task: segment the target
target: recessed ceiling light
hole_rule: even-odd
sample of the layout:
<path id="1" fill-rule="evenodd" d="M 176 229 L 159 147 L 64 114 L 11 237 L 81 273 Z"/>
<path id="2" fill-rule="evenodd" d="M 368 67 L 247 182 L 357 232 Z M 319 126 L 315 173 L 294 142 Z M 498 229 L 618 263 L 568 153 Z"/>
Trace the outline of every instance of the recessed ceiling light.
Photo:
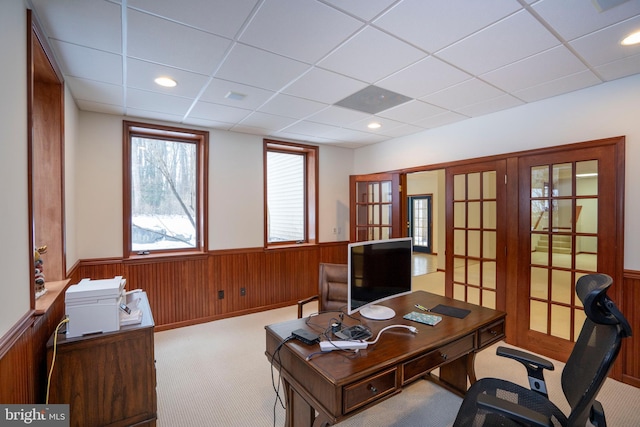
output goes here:
<path id="1" fill-rule="evenodd" d="M 640 30 L 636 32 L 631 34 L 624 39 L 622 40 L 621 44 L 625 46 L 632 45 L 640 43 Z"/>
<path id="2" fill-rule="evenodd" d="M 156 84 L 157 84 L 164 87 L 175 87 L 178 83 L 173 79 L 169 77 L 159 77 L 154 80 Z"/>
<path id="3" fill-rule="evenodd" d="M 377 129 L 381 128 L 382 125 L 380 123 L 376 122 L 370 122 L 367 127 L 370 129 Z"/>

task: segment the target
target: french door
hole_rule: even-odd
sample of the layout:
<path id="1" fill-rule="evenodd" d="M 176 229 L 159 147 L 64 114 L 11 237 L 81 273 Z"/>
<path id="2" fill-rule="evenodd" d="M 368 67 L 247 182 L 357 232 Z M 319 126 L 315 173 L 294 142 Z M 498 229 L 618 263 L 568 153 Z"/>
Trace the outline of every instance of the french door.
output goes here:
<path id="1" fill-rule="evenodd" d="M 351 242 L 378 240 L 400 237 L 403 235 L 401 215 L 401 200 L 400 175 L 396 173 L 381 173 L 377 174 L 350 176 L 350 211 L 355 214 L 350 215 L 350 238 Z"/>
<path id="2" fill-rule="evenodd" d="M 412 196 L 408 197 L 408 211 L 409 215 L 408 222 L 408 236 L 412 237 L 413 241 L 413 251 L 423 253 L 432 253 L 432 195 L 423 195 L 421 196 Z"/>
<path id="3" fill-rule="evenodd" d="M 610 274 L 614 279 L 614 287 L 609 294 L 615 299 L 615 280 L 620 279 L 622 247 L 620 241 L 622 198 L 619 180 L 620 167 L 615 144 L 578 149 L 569 149 L 546 154 L 524 156 L 519 158 L 519 256 L 517 326 L 516 344 L 560 360 L 566 360 L 581 329 L 585 314 L 575 291 L 575 282 L 583 275 L 596 272 Z"/>
<path id="4" fill-rule="evenodd" d="M 505 310 L 505 258 L 506 254 L 505 227 L 498 225 L 505 224 L 505 199 L 506 195 L 505 174 L 505 160 L 486 162 L 447 168 L 446 173 L 446 249 L 445 294 L 456 299 L 491 308 Z"/>

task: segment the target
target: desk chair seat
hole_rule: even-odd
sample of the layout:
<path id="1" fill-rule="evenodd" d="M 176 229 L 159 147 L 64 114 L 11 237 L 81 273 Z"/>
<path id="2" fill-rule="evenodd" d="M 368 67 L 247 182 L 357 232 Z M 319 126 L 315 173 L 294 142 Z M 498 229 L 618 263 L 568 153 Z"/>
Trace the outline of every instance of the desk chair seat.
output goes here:
<path id="1" fill-rule="evenodd" d="M 504 380 L 489 378 L 479 380 L 467 391 L 453 427 L 472 426 L 584 426 L 588 418 L 595 427 L 606 427 L 603 407 L 595 399 L 619 352 L 622 339 L 631 335 L 630 325 L 614 303 L 605 294 L 612 283 L 612 278 L 604 274 L 589 274 L 581 277 L 576 284 L 576 292 L 583 304 L 587 318 L 562 373 L 561 380 L 562 389 L 571 407 L 570 415 L 566 415 L 548 399 L 543 373 L 544 369 L 553 370 L 553 365 L 544 359 L 521 351 L 502 347 L 498 348 L 498 355 L 512 358 L 522 363 L 527 369 L 531 388 L 522 387 Z"/>
<path id="2" fill-rule="evenodd" d="M 348 264 L 319 263 L 319 283 L 318 294 L 302 300 L 298 302 L 298 318 L 302 318 L 303 310 L 304 305 L 314 300 L 318 300 L 318 312 L 331 311 L 338 311 L 347 306 L 348 286 Z"/>

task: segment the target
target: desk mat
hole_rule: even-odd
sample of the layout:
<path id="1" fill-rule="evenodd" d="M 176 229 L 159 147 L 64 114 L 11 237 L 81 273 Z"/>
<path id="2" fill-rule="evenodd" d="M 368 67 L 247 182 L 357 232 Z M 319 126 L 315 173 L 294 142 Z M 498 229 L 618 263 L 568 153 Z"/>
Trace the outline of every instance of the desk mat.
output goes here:
<path id="1" fill-rule="evenodd" d="M 428 310 L 431 312 L 435 312 L 436 313 L 454 317 L 462 319 L 467 316 L 470 312 L 470 310 L 453 307 L 440 304 Z"/>

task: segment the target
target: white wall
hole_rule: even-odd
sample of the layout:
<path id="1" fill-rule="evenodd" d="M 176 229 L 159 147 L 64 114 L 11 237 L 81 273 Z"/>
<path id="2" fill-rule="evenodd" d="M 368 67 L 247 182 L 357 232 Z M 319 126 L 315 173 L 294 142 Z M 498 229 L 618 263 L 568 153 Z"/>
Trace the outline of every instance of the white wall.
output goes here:
<path id="1" fill-rule="evenodd" d="M 30 294 L 34 291 L 31 285 L 33 266 L 29 266 L 29 253 L 31 246 L 28 238 L 29 222 L 28 208 L 27 145 L 27 101 L 26 60 L 26 6 L 22 0 L 2 0 L 0 4 L 0 55 L 3 59 L 2 63 L 3 77 L 0 81 L 0 127 L 1 131 L 0 152 L 0 240 L 0 294 L 2 298 L 0 305 L 0 338 L 30 309 Z"/>
<path id="2" fill-rule="evenodd" d="M 76 148 L 76 227 L 79 259 L 118 257 L 122 256 L 122 117 L 96 113 L 80 112 Z M 263 247 L 264 238 L 263 169 L 263 138 L 259 136 L 229 132 L 207 128 L 210 132 L 209 149 L 209 250 Z M 348 203 L 349 199 L 348 182 L 353 163 L 353 151 L 329 146 L 320 146 L 319 197 L 319 242 L 328 242 L 348 239 Z M 341 230 L 337 235 L 333 233 L 333 228 Z"/>
<path id="3" fill-rule="evenodd" d="M 640 97 L 640 74 L 564 95 L 453 124 L 440 128 L 358 149 L 355 153 L 354 169 L 356 174 L 371 173 L 479 157 L 624 135 L 626 139 L 625 196 L 625 269 L 640 270 L 640 240 L 636 238 L 640 233 L 640 202 L 637 186 L 640 181 L 640 121 L 638 117 L 638 101 Z"/>

